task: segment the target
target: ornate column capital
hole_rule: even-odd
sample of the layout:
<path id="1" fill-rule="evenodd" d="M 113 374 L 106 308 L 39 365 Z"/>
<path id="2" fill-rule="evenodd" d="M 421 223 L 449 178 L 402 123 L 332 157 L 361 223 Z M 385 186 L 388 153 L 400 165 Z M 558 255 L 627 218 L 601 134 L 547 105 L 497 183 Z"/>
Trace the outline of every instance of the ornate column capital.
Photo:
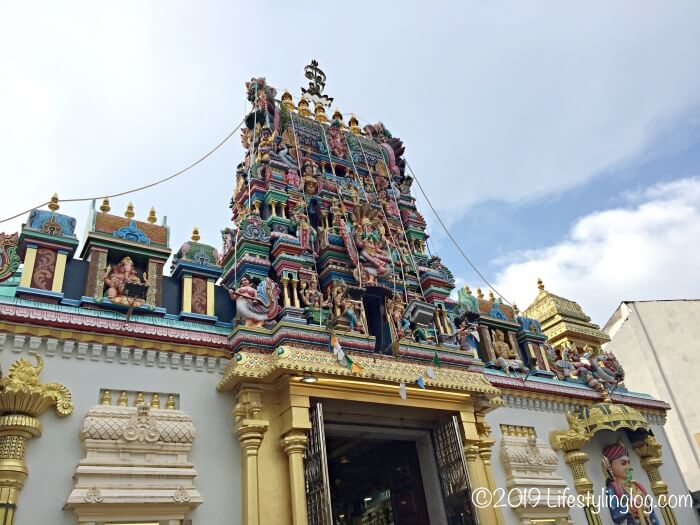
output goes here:
<path id="1" fill-rule="evenodd" d="M 305 453 L 308 441 L 308 437 L 303 432 L 297 431 L 292 431 L 280 440 L 280 445 L 284 451 L 288 456 L 294 454 L 303 454 Z"/>
<path id="2" fill-rule="evenodd" d="M 29 439 L 40 436 L 42 427 L 38 417 L 53 406 L 60 417 L 72 414 L 73 408 L 70 391 L 64 386 L 56 383 L 43 384 L 38 381 L 44 364 L 40 355 L 36 355 L 37 366 L 33 366 L 30 362 L 20 359 L 11 365 L 7 375 L 0 380 L 0 435 L 0 522 L 7 525 L 12 524 L 16 510 L 17 496 L 28 476 L 28 471 L 24 459 L 26 449 Z"/>

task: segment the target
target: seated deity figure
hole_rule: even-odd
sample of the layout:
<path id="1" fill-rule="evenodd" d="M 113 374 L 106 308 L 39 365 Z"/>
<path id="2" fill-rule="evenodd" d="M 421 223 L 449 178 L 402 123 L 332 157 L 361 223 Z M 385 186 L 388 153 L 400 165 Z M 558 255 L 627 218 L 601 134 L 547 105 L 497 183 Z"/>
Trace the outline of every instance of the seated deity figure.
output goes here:
<path id="1" fill-rule="evenodd" d="M 527 373 L 528 369 L 511 348 L 505 340 L 504 332 L 500 330 L 496 330 L 491 332 L 494 336 L 492 343 L 496 359 L 495 363 L 497 367 L 508 375 L 512 372 L 517 371 L 523 373 Z"/>
<path id="2" fill-rule="evenodd" d="M 135 299 L 131 302 L 125 295 L 125 284 L 132 283 L 142 284 L 143 282 L 137 272 L 132 259 L 128 256 L 122 258 L 118 264 L 114 267 L 109 266 L 105 269 L 104 284 L 107 287 L 106 292 L 107 298 L 112 302 L 119 304 L 126 304 L 136 306 L 140 306 L 145 302 L 141 299 Z M 144 282 L 146 279 L 146 275 L 144 272 L 143 276 Z"/>
<path id="3" fill-rule="evenodd" d="M 652 501 L 644 486 L 632 479 L 632 469 L 628 452 L 620 442 L 606 446 L 603 450 L 601 459 L 602 467 L 606 480 L 606 505 L 609 509 L 611 517 L 614 523 L 628 525 L 661 525 L 654 511 Z"/>
<path id="4" fill-rule="evenodd" d="M 302 303 L 307 307 L 319 310 L 324 307 L 328 307 L 330 303 L 324 296 L 322 291 L 320 290 L 317 276 L 314 274 L 311 278 L 310 283 L 302 290 L 301 297 Z"/>

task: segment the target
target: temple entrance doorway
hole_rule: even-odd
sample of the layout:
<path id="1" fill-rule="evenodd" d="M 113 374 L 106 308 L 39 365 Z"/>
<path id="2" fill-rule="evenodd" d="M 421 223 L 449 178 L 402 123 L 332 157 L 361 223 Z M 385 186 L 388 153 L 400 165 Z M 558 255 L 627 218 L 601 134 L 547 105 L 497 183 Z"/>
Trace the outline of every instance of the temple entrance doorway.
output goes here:
<path id="1" fill-rule="evenodd" d="M 469 482 L 457 423 L 453 415 L 431 422 L 423 420 L 411 421 L 404 419 L 400 426 L 378 425 L 363 420 L 363 414 L 333 411 L 334 403 L 328 403 L 328 416 L 324 417 L 325 402 L 312 405 L 311 413 L 312 425 L 305 462 L 308 516 L 310 525 L 468 525 L 477 523 L 470 501 Z"/>

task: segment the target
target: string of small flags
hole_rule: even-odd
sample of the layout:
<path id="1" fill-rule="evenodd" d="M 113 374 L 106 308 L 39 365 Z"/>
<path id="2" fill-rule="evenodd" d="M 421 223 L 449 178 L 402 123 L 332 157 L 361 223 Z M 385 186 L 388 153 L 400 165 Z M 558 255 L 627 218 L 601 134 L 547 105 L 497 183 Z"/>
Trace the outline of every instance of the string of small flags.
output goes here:
<path id="1" fill-rule="evenodd" d="M 330 350 L 335 356 L 339 364 L 349 369 L 353 373 L 358 373 L 364 370 L 362 366 L 345 353 L 336 334 L 331 332 L 329 343 Z M 426 389 L 424 375 L 433 380 L 437 379 L 437 370 L 441 365 L 439 354 L 435 350 L 433 358 L 432 365 L 426 367 L 424 374 L 419 375 L 415 382 L 418 387 L 422 389 Z M 407 388 L 406 383 L 402 381 L 399 385 L 399 394 L 402 400 L 407 400 Z M 478 339 L 478 334 L 475 335 Z"/>

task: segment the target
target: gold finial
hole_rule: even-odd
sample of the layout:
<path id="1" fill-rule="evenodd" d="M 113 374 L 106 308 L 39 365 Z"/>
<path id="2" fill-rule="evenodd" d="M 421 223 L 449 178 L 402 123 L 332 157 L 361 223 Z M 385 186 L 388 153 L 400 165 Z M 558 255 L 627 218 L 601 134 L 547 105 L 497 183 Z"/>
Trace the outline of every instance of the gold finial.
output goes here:
<path id="1" fill-rule="evenodd" d="M 145 404 L 144 394 L 142 392 L 138 392 L 135 399 L 134 404 L 136 406 L 140 405 Z"/>
<path id="2" fill-rule="evenodd" d="M 302 97 L 299 101 L 298 104 L 298 112 L 300 116 L 305 117 L 310 117 L 311 113 L 309 109 L 309 104 L 308 100 Z"/>
<path id="3" fill-rule="evenodd" d="M 150 406 L 153 408 L 160 408 L 160 401 L 159 397 L 157 393 L 153 393 L 151 397 Z"/>
<path id="4" fill-rule="evenodd" d="M 173 394 L 169 394 L 167 398 L 166 407 L 168 409 L 175 409 L 175 398 Z"/>
<path id="5" fill-rule="evenodd" d="M 472 295 L 472 292 L 469 286 L 465 284 L 463 287 L 464 291 L 467 295 Z"/>
<path id="6" fill-rule="evenodd" d="M 134 207 L 132 202 L 128 202 L 127 208 L 124 214 L 124 216 L 130 219 L 134 217 L 135 213 L 134 212 Z"/>
<path id="7" fill-rule="evenodd" d="M 321 104 L 317 103 L 315 106 L 315 110 L 314 110 L 316 122 L 317 121 L 320 123 L 327 123 L 328 121 L 325 111 L 325 107 Z"/>
<path id="8" fill-rule="evenodd" d="M 495 302 L 495 297 L 492 290 L 489 290 L 489 301 L 491 302 Z"/>
<path id="9" fill-rule="evenodd" d="M 355 115 L 351 115 L 350 120 L 349 118 L 348 124 L 350 132 L 356 135 L 362 134 L 361 133 L 361 131 L 359 127 L 359 122 Z"/>
<path id="10" fill-rule="evenodd" d="M 120 406 L 128 406 L 128 399 L 127 394 L 125 391 L 121 391 L 119 395 L 117 405 Z"/>
<path id="11" fill-rule="evenodd" d="M 102 202 L 102 203 L 100 207 L 100 211 L 104 213 L 108 213 L 111 209 L 109 199 L 105 197 Z"/>
<path id="12" fill-rule="evenodd" d="M 281 98 L 281 100 L 283 107 L 287 109 L 289 111 L 293 111 L 295 108 L 292 95 L 291 95 L 286 89 Z"/>
<path id="13" fill-rule="evenodd" d="M 481 288 L 477 288 L 476 293 L 479 300 L 483 299 L 484 296 L 482 291 Z"/>
<path id="14" fill-rule="evenodd" d="M 100 404 L 103 405 L 111 405 L 112 402 L 110 390 L 104 390 L 102 394 Z"/>
<path id="15" fill-rule="evenodd" d="M 195 226 L 192 232 L 191 240 L 196 242 L 200 240 L 200 234 L 197 226 Z"/>
<path id="16" fill-rule="evenodd" d="M 333 112 L 332 119 L 334 121 L 338 121 L 340 125 L 341 128 L 344 128 L 343 116 L 341 112 L 337 109 Z"/>
<path id="17" fill-rule="evenodd" d="M 544 291 L 545 289 L 544 284 L 541 278 L 538 278 L 537 283 L 538 288 L 540 292 Z"/>
<path id="18" fill-rule="evenodd" d="M 149 223 L 154 224 L 157 220 L 155 207 L 151 207 L 147 220 Z"/>
<path id="19" fill-rule="evenodd" d="M 59 199 L 57 193 L 54 193 L 52 196 L 48 205 L 48 208 L 52 211 L 56 212 L 59 208 Z"/>
<path id="20" fill-rule="evenodd" d="M 513 311 L 516 316 L 520 314 L 520 310 L 519 309 L 515 303 L 513 303 L 512 307 Z"/>

